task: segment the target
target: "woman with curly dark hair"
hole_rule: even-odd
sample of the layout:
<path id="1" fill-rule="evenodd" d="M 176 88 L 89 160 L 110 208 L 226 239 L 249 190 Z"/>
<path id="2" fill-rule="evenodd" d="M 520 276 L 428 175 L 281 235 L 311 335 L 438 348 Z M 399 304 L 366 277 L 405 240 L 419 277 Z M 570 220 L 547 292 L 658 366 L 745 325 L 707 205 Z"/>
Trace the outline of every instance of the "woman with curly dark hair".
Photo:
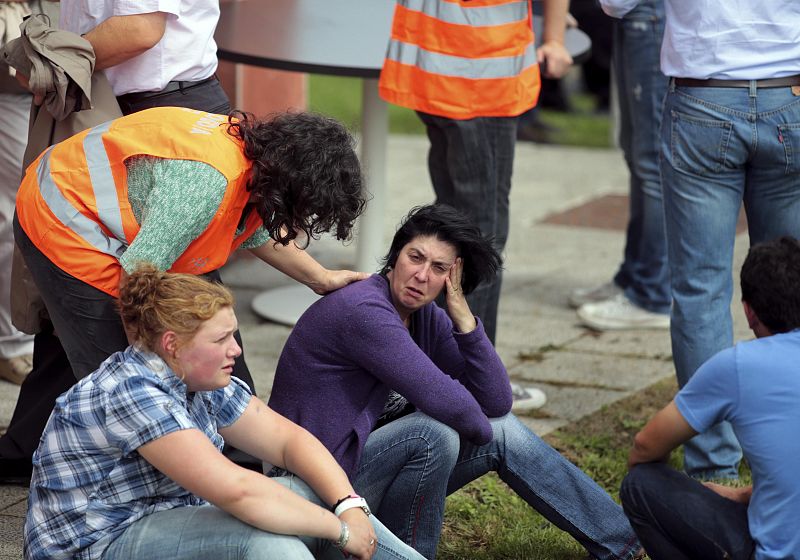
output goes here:
<path id="1" fill-rule="evenodd" d="M 219 269 L 237 248 L 248 249 L 262 260 L 319 293 L 330 292 L 364 276 L 353 271 L 326 269 L 303 250 L 309 240 L 328 230 L 345 240 L 364 205 L 361 171 L 351 135 L 336 120 L 309 113 L 284 113 L 265 120 L 238 112 L 228 116 L 175 107 L 161 107 L 138 112 L 84 131 L 46 150 L 28 169 L 18 192 L 14 236 L 36 283 L 77 379 L 96 369 L 105 358 L 129 344 L 116 307 L 120 282 L 139 263 L 146 262 L 161 270 L 205 275 L 217 279 Z M 253 385 L 243 360 L 238 359 L 235 375 Z"/>

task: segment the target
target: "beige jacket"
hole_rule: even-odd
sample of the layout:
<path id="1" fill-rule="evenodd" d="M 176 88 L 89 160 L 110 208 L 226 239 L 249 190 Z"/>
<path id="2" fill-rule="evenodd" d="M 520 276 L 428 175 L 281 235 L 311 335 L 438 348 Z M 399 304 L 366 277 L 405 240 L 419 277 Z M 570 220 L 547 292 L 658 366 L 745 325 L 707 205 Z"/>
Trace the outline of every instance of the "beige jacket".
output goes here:
<path id="1" fill-rule="evenodd" d="M 94 53 L 88 41 L 73 33 L 52 28 L 48 23 L 55 19 L 33 16 L 23 23 L 20 37 L 3 48 L 2 55 L 10 65 L 29 77 L 32 91 L 43 95 L 45 100 L 41 106 L 32 105 L 29 134 L 23 165 L 24 170 L 46 148 L 88 128 L 122 116 L 117 101 L 103 72 L 94 73 Z M 15 250 L 12 268 L 12 321 L 18 330 L 31 334 L 39 333 L 42 319 L 46 317 L 46 310 L 19 251 Z"/>

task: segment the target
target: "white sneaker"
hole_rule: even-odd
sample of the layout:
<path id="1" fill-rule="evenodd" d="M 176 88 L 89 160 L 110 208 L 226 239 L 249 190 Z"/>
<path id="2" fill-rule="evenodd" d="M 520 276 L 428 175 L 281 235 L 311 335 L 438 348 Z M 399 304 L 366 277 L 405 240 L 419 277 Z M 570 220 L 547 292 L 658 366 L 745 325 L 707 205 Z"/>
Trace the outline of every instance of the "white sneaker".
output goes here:
<path id="1" fill-rule="evenodd" d="M 544 406 L 547 400 L 545 393 L 540 389 L 532 387 L 523 387 L 511 381 L 512 397 L 512 411 L 517 412 L 531 410 L 540 408 Z"/>
<path id="2" fill-rule="evenodd" d="M 616 296 L 603 302 L 585 304 L 577 310 L 577 314 L 583 324 L 597 330 L 654 329 L 668 329 L 670 325 L 670 314 L 655 313 L 639 307 L 622 294 Z"/>
<path id="3" fill-rule="evenodd" d="M 623 293 L 622 289 L 612 281 L 601 285 L 590 288 L 579 288 L 574 290 L 569 297 L 569 305 L 576 309 L 587 303 L 595 303 L 605 301 Z"/>

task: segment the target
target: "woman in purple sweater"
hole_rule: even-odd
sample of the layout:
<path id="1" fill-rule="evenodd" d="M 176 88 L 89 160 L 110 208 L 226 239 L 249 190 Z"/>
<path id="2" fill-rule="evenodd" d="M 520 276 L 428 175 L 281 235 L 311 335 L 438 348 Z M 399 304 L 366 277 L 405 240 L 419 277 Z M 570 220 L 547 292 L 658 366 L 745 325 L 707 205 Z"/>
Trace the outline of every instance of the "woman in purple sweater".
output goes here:
<path id="1" fill-rule="evenodd" d="M 463 296 L 495 274 L 501 259 L 488 240 L 462 215 L 448 206 L 436 205 L 414 208 L 395 235 L 381 273 L 337 291 L 318 301 L 301 317 L 288 340 L 279 361 L 269 406 L 310 431 L 327 447 L 349 475 L 355 487 L 389 529 L 428 558 L 435 558 L 447 495 L 492 470 L 535 509 L 578 540 L 597 559 L 625 559 L 635 557 L 641 548 L 622 510 L 603 489 L 522 424 L 511 412 L 511 393 L 506 369 Z M 444 289 L 447 312 L 433 302 Z"/>

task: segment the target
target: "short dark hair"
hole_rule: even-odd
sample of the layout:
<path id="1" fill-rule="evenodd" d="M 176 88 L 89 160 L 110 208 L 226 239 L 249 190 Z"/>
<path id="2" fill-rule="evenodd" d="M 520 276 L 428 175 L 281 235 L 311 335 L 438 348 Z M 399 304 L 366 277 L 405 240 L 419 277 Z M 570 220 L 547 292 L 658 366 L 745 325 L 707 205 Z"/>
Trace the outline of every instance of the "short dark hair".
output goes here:
<path id="1" fill-rule="evenodd" d="M 773 334 L 788 332 L 800 326 L 800 243 L 792 237 L 785 236 L 774 240 L 757 244 L 750 248 L 741 271 L 741 282 L 742 298 L 754 311 L 763 325 Z"/>
<path id="2" fill-rule="evenodd" d="M 355 140 L 343 125 L 334 119 L 310 112 L 291 112 L 276 114 L 264 119 L 258 119 L 249 113 L 234 110 L 229 116 L 227 132 L 242 141 L 244 155 L 253 162 L 251 177 L 247 189 L 255 194 L 257 210 L 272 238 L 284 245 L 297 237 L 297 231 L 303 231 L 308 241 L 330 230 L 340 241 L 349 238 L 355 220 L 364 209 L 365 201 L 362 189 L 362 174 L 360 164 L 355 152 Z"/>
<path id="3" fill-rule="evenodd" d="M 433 237 L 454 247 L 458 257 L 463 258 L 462 288 L 465 294 L 469 294 L 480 284 L 494 278 L 503 261 L 493 244 L 492 239 L 483 235 L 478 227 L 471 222 L 464 214 L 445 204 L 436 204 L 415 207 L 406 216 L 395 234 L 388 252 L 384 258 L 381 273 L 385 275 L 393 268 L 403 247 L 417 237 Z"/>

